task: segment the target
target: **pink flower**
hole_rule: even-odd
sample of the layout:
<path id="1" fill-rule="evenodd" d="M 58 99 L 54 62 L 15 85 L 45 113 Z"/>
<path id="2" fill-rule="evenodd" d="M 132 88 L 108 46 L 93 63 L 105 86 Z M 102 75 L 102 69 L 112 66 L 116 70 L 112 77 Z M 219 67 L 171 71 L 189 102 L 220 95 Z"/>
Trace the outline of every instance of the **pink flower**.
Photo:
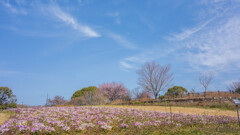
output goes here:
<path id="1" fill-rule="evenodd" d="M 112 128 L 112 126 L 110 126 L 106 124 L 106 125 L 101 126 L 102 129 L 111 130 Z"/>
<path id="2" fill-rule="evenodd" d="M 122 123 L 121 125 L 120 123 L 120 127 L 125 128 L 126 128 L 130 127 L 126 124 Z"/>
<path id="3" fill-rule="evenodd" d="M 144 125 L 140 122 L 136 122 L 135 121 L 134 126 L 139 128 L 143 126 Z"/>

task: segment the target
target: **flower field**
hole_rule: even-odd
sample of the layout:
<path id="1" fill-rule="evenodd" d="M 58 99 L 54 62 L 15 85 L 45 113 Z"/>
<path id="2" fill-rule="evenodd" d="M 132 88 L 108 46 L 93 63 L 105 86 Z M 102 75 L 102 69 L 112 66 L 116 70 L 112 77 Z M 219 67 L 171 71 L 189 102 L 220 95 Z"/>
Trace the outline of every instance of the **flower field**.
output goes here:
<path id="1" fill-rule="evenodd" d="M 195 134 L 202 133 L 206 134 L 213 133 L 239 134 L 239 130 L 236 117 L 220 116 L 207 116 L 183 114 L 175 113 L 171 113 L 152 111 L 148 111 L 133 109 L 116 108 L 102 107 L 43 107 L 41 108 L 15 109 L 16 115 L 10 119 L 4 124 L 0 126 L 0 134 L 172 134 L 176 133 L 181 134 Z"/>

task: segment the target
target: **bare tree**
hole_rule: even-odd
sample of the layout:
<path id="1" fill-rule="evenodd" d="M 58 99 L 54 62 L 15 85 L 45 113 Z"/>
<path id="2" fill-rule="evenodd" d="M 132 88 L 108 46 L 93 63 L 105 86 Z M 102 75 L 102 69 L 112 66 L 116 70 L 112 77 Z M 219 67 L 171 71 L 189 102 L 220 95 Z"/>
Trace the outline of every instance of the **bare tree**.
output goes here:
<path id="1" fill-rule="evenodd" d="M 49 106 L 64 105 L 66 102 L 66 100 L 64 100 L 64 97 L 60 96 L 56 96 L 52 99 L 48 99 L 47 103 L 48 102 L 46 105 Z"/>
<path id="2" fill-rule="evenodd" d="M 240 93 L 240 79 L 239 81 L 233 82 L 228 86 L 228 90 L 231 92 L 235 92 Z"/>
<path id="3" fill-rule="evenodd" d="M 170 65 L 161 66 L 161 65 L 154 62 L 146 62 L 137 72 L 138 76 L 139 74 L 138 85 L 140 85 L 144 91 L 151 92 L 156 100 L 158 96 L 160 92 L 160 91 L 164 91 L 166 87 L 168 87 L 173 79 L 173 75 L 174 74 L 170 73 Z"/>
<path id="4" fill-rule="evenodd" d="M 207 91 L 207 89 L 210 83 L 211 85 L 212 82 L 214 77 L 213 73 L 209 72 L 206 72 L 199 75 L 199 80 L 200 84 L 204 87 L 205 91 L 205 95 Z"/>
<path id="5" fill-rule="evenodd" d="M 140 88 L 138 87 L 132 90 L 132 97 L 135 99 L 147 98 L 151 98 L 152 97 L 150 92 L 144 91 L 146 90 L 140 90 Z"/>

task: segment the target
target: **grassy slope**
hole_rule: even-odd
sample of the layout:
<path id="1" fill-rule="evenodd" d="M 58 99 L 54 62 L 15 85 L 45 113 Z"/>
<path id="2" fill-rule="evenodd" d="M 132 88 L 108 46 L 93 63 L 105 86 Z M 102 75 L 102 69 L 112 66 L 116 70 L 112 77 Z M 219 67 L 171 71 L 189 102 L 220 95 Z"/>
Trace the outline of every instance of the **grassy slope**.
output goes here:
<path id="1" fill-rule="evenodd" d="M 161 130 L 157 130 L 153 132 L 151 132 L 147 133 L 147 131 L 141 134 L 152 134 L 156 135 L 161 134 L 184 134 L 182 135 L 189 134 L 235 134 L 240 134 L 240 130 L 237 123 L 236 124 L 226 125 L 219 125 L 221 126 L 216 128 L 216 126 L 211 127 L 207 127 L 210 129 L 203 129 L 200 127 L 184 127 L 177 129 Z M 204 114 L 215 115 L 224 115 L 236 117 L 236 112 L 227 110 L 215 109 L 192 108 L 188 107 L 172 107 L 172 112 L 179 113 L 199 114 L 204 115 Z M 128 108 L 132 108 L 146 110 L 160 111 L 165 112 L 169 112 L 170 108 L 167 106 L 132 106 L 108 105 L 103 106 L 106 107 L 115 107 Z M 0 111 L 0 125 L 7 121 L 10 117 L 14 115 L 14 113 L 5 111 L 3 112 Z M 225 127 L 223 128 L 222 126 L 223 126 Z M 124 134 L 124 133 L 125 132 L 121 133 Z"/>
<path id="2" fill-rule="evenodd" d="M 7 112 L 0 111 L 0 125 L 1 125 L 5 122 L 12 116 L 14 115 L 13 112 L 9 112 L 5 111 Z"/>
<path id="3" fill-rule="evenodd" d="M 171 112 L 178 113 L 194 114 L 201 115 L 213 115 L 211 116 L 220 115 L 228 116 L 237 117 L 237 115 L 236 111 L 227 110 L 217 109 L 208 109 L 202 108 L 186 107 L 178 107 L 172 106 L 171 110 L 173 111 Z M 164 112 L 168 112 L 170 111 L 170 107 L 168 106 L 136 106 L 120 105 L 108 105 L 104 107 L 115 107 L 128 108 L 132 108 L 146 110 L 159 111 Z"/>
<path id="4" fill-rule="evenodd" d="M 221 115 L 228 116 L 237 117 L 237 115 L 236 111 L 227 110 L 217 109 L 207 109 L 203 108 L 187 107 L 180 107 L 172 106 L 171 110 L 172 110 L 173 113 L 182 113 L 191 114 L 206 115 L 210 115 L 214 116 L 217 115 Z M 170 111 L 170 107 L 168 106 L 137 106 L 119 105 L 104 105 L 104 107 L 115 107 L 128 108 L 132 108 L 145 110 L 158 111 L 164 112 L 168 112 Z M 12 115 L 15 115 L 11 112 L 6 112 L 0 111 L 0 125 L 7 121 Z"/>

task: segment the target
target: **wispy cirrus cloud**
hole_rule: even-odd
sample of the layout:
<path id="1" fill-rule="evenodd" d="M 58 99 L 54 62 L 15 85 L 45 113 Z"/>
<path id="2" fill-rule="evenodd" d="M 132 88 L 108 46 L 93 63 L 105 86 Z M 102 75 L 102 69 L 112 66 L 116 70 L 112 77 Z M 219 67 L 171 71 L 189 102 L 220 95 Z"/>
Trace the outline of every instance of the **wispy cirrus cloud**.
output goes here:
<path id="1" fill-rule="evenodd" d="M 202 0 L 202 3 L 210 7 L 213 5 L 213 8 L 207 9 L 204 15 L 209 17 L 207 13 L 215 15 L 200 25 L 187 29 L 183 30 L 182 32 L 177 34 L 173 34 L 167 38 L 170 41 L 175 41 L 171 43 L 182 47 L 175 50 L 179 53 L 178 59 L 182 61 L 188 62 L 188 63 L 193 69 L 198 71 L 211 70 L 222 72 L 230 71 L 240 67 L 239 60 L 240 62 L 240 56 L 239 54 L 240 48 L 239 44 L 240 40 L 238 37 L 240 37 L 240 15 L 239 13 L 240 1 L 231 1 L 229 5 L 226 0 L 216 0 L 211 2 Z"/>
<path id="2" fill-rule="evenodd" d="M 115 22 L 120 25 L 121 24 L 120 13 L 116 11 L 117 12 L 111 12 L 107 13 L 107 16 L 115 19 Z"/>
<path id="3" fill-rule="evenodd" d="M 240 62 L 240 38 L 240 17 L 239 10 L 240 4 L 235 4 L 227 6 L 224 10 L 218 10 L 217 15 L 212 16 L 207 19 L 201 24 L 191 28 L 183 30 L 181 33 L 173 34 L 168 37 L 166 41 L 169 45 L 164 48 L 161 47 L 157 48 L 152 47 L 144 50 L 138 54 L 134 56 L 123 59 L 127 64 L 133 67 L 140 65 L 135 63 L 143 63 L 136 60 L 143 60 L 148 61 L 161 59 L 163 62 L 166 57 L 172 60 L 184 63 L 188 63 L 189 69 L 193 69 L 195 71 L 213 71 L 219 73 L 232 71 L 240 67 L 239 60 Z M 147 50 L 150 53 L 146 53 Z"/>
<path id="4" fill-rule="evenodd" d="M 101 35 L 91 28 L 89 26 L 80 24 L 77 20 L 76 18 L 75 18 L 71 15 L 65 12 L 59 7 L 56 5 L 52 5 L 48 7 L 47 10 L 60 20 L 62 21 L 73 28 L 74 29 L 80 32 L 85 36 L 90 37 L 100 37 Z"/>
<path id="5" fill-rule="evenodd" d="M 124 37 L 120 35 L 115 33 L 110 32 L 108 33 L 107 34 L 108 38 L 109 37 L 124 47 L 131 50 L 137 50 L 138 49 L 136 45 L 128 40 Z"/>
<path id="6" fill-rule="evenodd" d="M 147 61 L 150 61 L 155 59 L 152 53 L 153 52 L 144 51 L 140 53 L 133 56 L 130 56 L 125 58 L 121 60 L 120 61 L 119 63 L 122 68 L 126 71 L 135 70 L 141 65 L 139 64 L 142 64 Z"/>
<path id="7" fill-rule="evenodd" d="M 209 20 L 205 22 L 204 23 L 192 28 L 182 30 L 182 32 L 173 34 L 171 34 L 171 36 L 165 38 L 171 41 L 179 41 L 184 40 L 188 38 L 192 35 L 200 31 L 201 30 L 211 22 L 211 21 L 216 17 L 212 18 Z"/>
<path id="8" fill-rule="evenodd" d="M 215 23 L 208 28 L 203 30 L 198 34 L 192 37 L 188 40 L 183 42 L 183 44 L 186 48 L 184 49 L 187 49 L 187 53 L 185 55 L 185 59 L 187 59 L 190 64 L 196 66 L 203 66 L 214 69 L 224 71 L 228 70 L 233 67 L 240 67 L 240 65 L 238 61 L 240 61 L 240 45 L 239 47 L 240 38 L 239 40 L 240 34 L 240 15 L 236 15 L 227 19 L 228 20 L 223 23 Z"/>
<path id="9" fill-rule="evenodd" d="M 178 33 L 171 34 L 171 36 L 165 38 L 168 40 L 173 41 L 181 41 L 186 39 L 192 36 L 192 35 L 197 33 L 203 29 L 217 18 L 219 17 L 229 10 L 229 8 L 224 9 L 222 12 L 219 12 L 214 16 L 198 25 L 194 27 L 186 29 L 183 29 L 182 32 Z"/>
<path id="10" fill-rule="evenodd" d="M 133 69 L 133 66 L 128 63 L 125 61 L 120 61 L 120 66 L 126 70 L 128 71 L 128 69 Z"/>
<path id="11" fill-rule="evenodd" d="M 177 33 L 173 33 L 169 36 L 165 38 L 168 40 L 173 41 L 181 41 L 186 39 L 197 33 L 203 29 L 208 25 L 213 22 L 214 22 L 214 20 L 220 17 L 225 14 L 228 10 L 235 8 L 236 8 L 238 1 L 236 0 L 229 0 L 229 2 L 228 4 L 228 0 L 215 0 L 211 1 L 205 0 L 199 0 L 201 1 L 197 1 L 202 5 L 205 6 L 204 10 L 202 10 L 196 13 L 196 14 L 198 17 L 196 18 L 198 22 L 200 21 L 201 23 L 191 28 L 186 28 L 181 31 L 181 32 Z"/>
<path id="12" fill-rule="evenodd" d="M 19 9 L 10 4 L 9 0 L 5 0 L 7 1 L 3 0 L 1 1 L 0 2 L 3 6 L 4 6 L 11 12 L 17 14 L 27 15 L 27 13 L 24 9 L 20 8 Z"/>

